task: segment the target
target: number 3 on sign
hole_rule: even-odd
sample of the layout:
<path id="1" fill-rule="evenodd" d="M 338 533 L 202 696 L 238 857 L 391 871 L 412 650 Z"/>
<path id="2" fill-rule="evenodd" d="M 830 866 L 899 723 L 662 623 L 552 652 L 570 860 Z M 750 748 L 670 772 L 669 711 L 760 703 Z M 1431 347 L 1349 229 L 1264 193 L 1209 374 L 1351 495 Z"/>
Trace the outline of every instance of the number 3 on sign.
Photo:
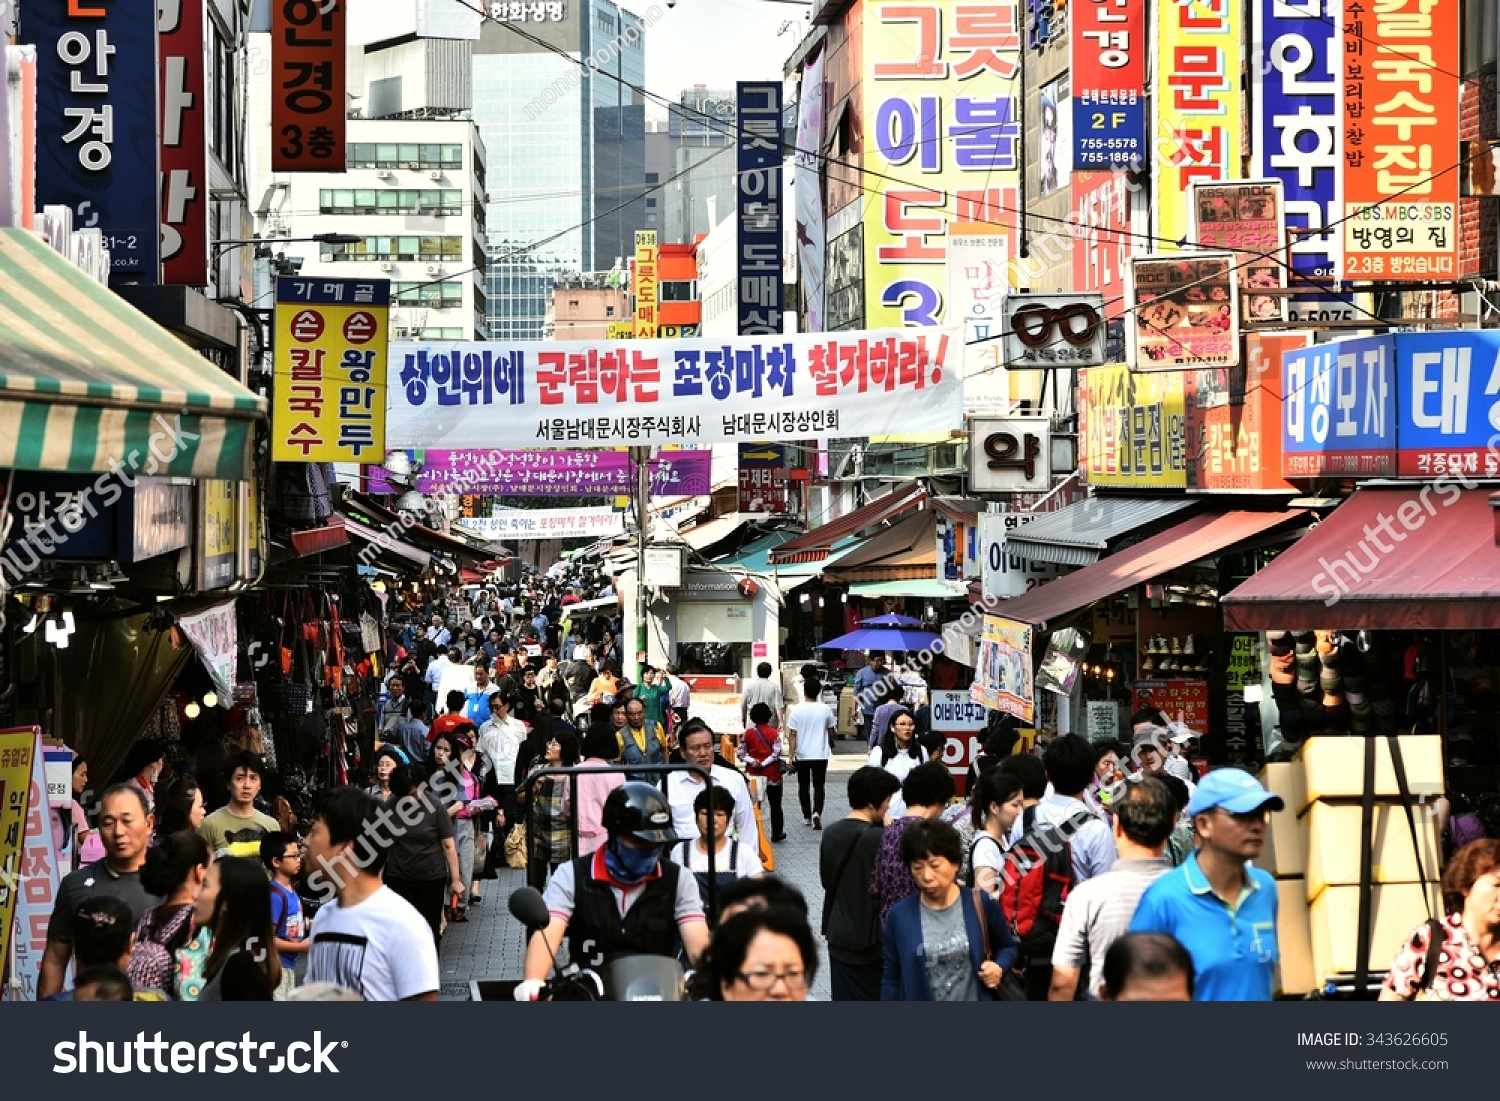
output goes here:
<path id="1" fill-rule="evenodd" d="M 935 288 L 916 280 L 900 280 L 888 285 L 882 296 L 882 305 L 889 308 L 897 308 L 903 310 L 903 324 L 907 326 L 939 326 L 938 313 L 942 306 L 941 297 Z"/>

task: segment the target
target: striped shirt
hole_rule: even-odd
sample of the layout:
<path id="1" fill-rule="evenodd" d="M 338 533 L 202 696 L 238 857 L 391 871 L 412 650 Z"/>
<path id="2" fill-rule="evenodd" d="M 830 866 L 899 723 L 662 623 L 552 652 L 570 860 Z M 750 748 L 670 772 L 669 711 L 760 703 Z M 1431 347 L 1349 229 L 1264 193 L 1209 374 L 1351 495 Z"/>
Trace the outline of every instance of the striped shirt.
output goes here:
<path id="1" fill-rule="evenodd" d="M 1087 979 L 1090 996 L 1097 999 L 1102 983 L 1102 962 L 1110 946 L 1128 930 L 1139 900 L 1153 882 L 1172 868 L 1165 858 L 1139 860 L 1118 860 L 1108 872 L 1076 885 L 1068 895 L 1052 957 L 1053 966 L 1088 971 Z"/>

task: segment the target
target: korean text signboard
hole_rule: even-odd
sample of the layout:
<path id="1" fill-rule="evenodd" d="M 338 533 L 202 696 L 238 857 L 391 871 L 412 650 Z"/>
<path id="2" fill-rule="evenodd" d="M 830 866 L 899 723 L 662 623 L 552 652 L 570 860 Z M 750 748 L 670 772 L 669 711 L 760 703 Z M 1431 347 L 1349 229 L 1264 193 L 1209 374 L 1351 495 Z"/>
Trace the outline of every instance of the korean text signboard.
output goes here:
<path id="1" fill-rule="evenodd" d="M 25 858 L 25 837 L 34 754 L 40 752 L 40 740 L 34 727 L 0 732 L 0 948 L 8 964 L 11 949 L 10 940 L 15 932 L 13 919 L 22 893 L 22 877 Z"/>
<path id="2" fill-rule="evenodd" d="M 1219 369 L 1184 373 L 1188 382 L 1186 417 L 1188 465 L 1187 487 L 1192 490 L 1259 492 L 1289 492 L 1295 488 L 1282 477 L 1281 419 L 1283 406 L 1281 368 L 1282 356 L 1309 346 L 1311 334 L 1251 333 L 1245 335 L 1245 371 Z"/>
<path id="3" fill-rule="evenodd" d="M 1287 225 L 1297 231 L 1291 234 L 1291 265 L 1293 272 L 1309 278 L 1334 279 L 1342 269 L 1342 229 L 1325 230 L 1343 218 L 1340 97 L 1343 58 L 1341 25 L 1343 0 L 1306 0 L 1300 4 L 1280 0 L 1255 0 L 1252 79 L 1256 79 L 1252 131 L 1255 176 L 1283 181 Z"/>
<path id="4" fill-rule="evenodd" d="M 1136 371 L 1173 371 L 1185 367 L 1230 367 L 1239 364 L 1239 303 L 1233 253 L 1188 252 L 1131 259 L 1130 284 L 1134 308 L 1124 318 Z"/>
<path id="5" fill-rule="evenodd" d="M 1325 344 L 1284 354 L 1282 361 L 1283 408 L 1282 439 L 1284 476 L 1291 478 L 1337 475 L 1390 476 L 1396 474 L 1395 345 L 1392 337 L 1372 337 Z"/>
<path id="6" fill-rule="evenodd" d="M 480 534 L 487 539 L 499 541 L 549 539 L 598 538 L 620 534 L 624 531 L 623 515 L 606 507 L 561 510 L 506 510 L 488 518 L 477 518 L 464 521 L 464 527 Z"/>
<path id="7" fill-rule="evenodd" d="M 161 278 L 160 146 L 158 139 L 158 64 L 156 3 L 118 0 L 58 0 L 54 2 L 28 2 L 24 7 L 21 37 L 37 46 L 36 205 L 60 204 L 72 209 L 76 229 L 98 228 L 111 258 L 111 281 L 157 284 Z"/>
<path id="8" fill-rule="evenodd" d="M 772 443 L 740 443 L 738 450 L 738 511 L 746 513 L 784 514 L 788 508 L 787 493 L 786 448 Z"/>
<path id="9" fill-rule="evenodd" d="M 506 451 L 502 450 L 435 450 L 426 450 L 416 488 L 423 494 L 463 494 L 521 496 L 607 496 L 630 495 L 635 492 L 635 465 L 625 451 L 565 450 Z M 650 491 L 653 496 L 693 496 L 711 493 L 711 452 L 706 450 L 661 452 L 649 462 Z"/>
<path id="10" fill-rule="evenodd" d="M 275 313 L 275 383 L 272 407 L 272 460 L 293 462 L 377 462 L 385 451 L 387 353 L 390 281 L 283 277 L 278 280 Z M 474 380 L 456 378 L 455 385 L 467 386 Z"/>
<path id="11" fill-rule="evenodd" d="M 272 170 L 288 172 L 342 172 L 346 166 L 346 0 L 271 0 L 272 14 Z"/>
<path id="12" fill-rule="evenodd" d="M 738 332 L 742 335 L 781 333 L 784 303 L 782 212 L 782 155 L 783 139 L 782 90 L 779 82 L 740 82 L 737 86 L 737 272 Z"/>
<path id="13" fill-rule="evenodd" d="M 1051 563 L 1034 562 L 1011 553 L 1006 548 L 1007 535 L 1031 520 L 1035 514 L 1009 512 L 1005 513 L 984 513 L 979 515 L 979 546 L 983 595 L 988 599 L 998 599 L 1019 596 L 1035 587 L 1069 572 L 1069 567 Z"/>
<path id="14" fill-rule="evenodd" d="M 1140 374 L 1123 365 L 1089 369 L 1081 374 L 1079 388 L 1080 432 L 1083 442 L 1084 481 L 1092 485 L 1144 488 L 1183 488 L 1186 484 L 1187 460 L 1185 438 L 1184 372 Z"/>
<path id="15" fill-rule="evenodd" d="M 797 276 L 806 318 L 805 330 L 813 332 L 824 331 L 825 297 L 824 265 L 826 244 L 826 226 L 822 198 L 821 172 L 825 94 L 824 83 L 824 63 L 828 52 L 825 47 L 805 66 L 798 98 L 794 159 L 794 193 Z"/>
<path id="16" fill-rule="evenodd" d="M 159 28 L 161 136 L 162 252 L 164 283 L 203 286 L 209 282 L 208 205 L 209 201 L 207 123 L 205 99 L 206 0 L 158 0 Z"/>
<path id="17" fill-rule="evenodd" d="M 1072 248 L 1074 285 L 1078 290 L 1101 293 L 1106 319 L 1115 320 L 1124 314 L 1126 296 L 1125 274 L 1128 262 L 1134 251 L 1134 237 L 1132 231 L 1132 192 L 1124 171 L 1078 171 L 1073 176 L 1073 218 L 1080 230 Z"/>
<path id="18" fill-rule="evenodd" d="M 1459 172 L 1448 170 L 1460 161 L 1459 122 L 1460 0 L 1345 0 L 1344 13 L 1342 152 L 1344 193 L 1344 278 L 1396 280 L 1457 274 Z"/>
<path id="19" fill-rule="evenodd" d="M 1238 175 L 1241 158 L 1241 48 L 1243 28 L 1243 6 L 1235 0 L 1156 0 L 1152 13 L 1157 53 L 1155 69 L 1161 87 L 1155 98 L 1156 129 L 1151 160 L 1159 196 L 1183 196 L 1193 181 L 1220 181 Z M 1156 237 L 1164 241 L 1190 240 L 1191 227 L 1187 205 L 1179 200 L 1156 203 Z"/>
<path id="20" fill-rule="evenodd" d="M 1031 643 L 1032 629 L 1028 625 L 996 616 L 985 615 L 983 625 L 975 681 L 971 691 L 971 699 L 990 709 L 1013 715 L 1027 723 L 1033 720 L 1035 709 L 1035 693 L 1033 681 Z"/>
<path id="21" fill-rule="evenodd" d="M 928 0 L 914 3 L 878 2 L 865 7 L 863 74 L 865 152 L 863 167 L 880 185 L 870 194 L 864 228 L 866 320 L 872 327 L 953 324 L 959 316 L 944 305 L 947 234 L 950 222 L 987 223 L 1000 233 L 1013 225 L 1020 166 L 1020 39 L 1014 0 L 978 4 L 954 0 Z"/>
<path id="22" fill-rule="evenodd" d="M 658 335 L 658 297 L 659 293 L 658 242 L 656 230 L 639 231 L 635 232 L 635 260 L 632 274 L 634 305 L 634 337 L 644 339 L 655 339 Z"/>
<path id="23" fill-rule="evenodd" d="M 851 432 L 873 435 L 944 431 L 962 426 L 961 342 L 956 332 L 947 329 L 659 341 L 396 344 L 391 349 L 397 373 L 389 413 L 390 448 L 485 448 L 493 446 L 496 423 L 503 423 L 513 439 L 537 447 L 597 447 L 805 439 Z"/>
<path id="24" fill-rule="evenodd" d="M 1285 288 L 1286 280 L 1283 252 L 1286 238 L 1282 186 L 1279 180 L 1218 183 L 1194 182 L 1190 191 L 1189 203 L 1194 219 L 1194 239 L 1202 248 L 1234 250 L 1237 280 L 1244 293 L 1241 309 L 1245 319 L 1253 321 L 1284 321 L 1284 301 L 1282 296 L 1255 292 Z"/>
<path id="25" fill-rule="evenodd" d="M 1065 295 L 1015 294 L 1006 297 L 1004 311 L 1004 345 L 1008 369 L 1047 367 L 1079 368 L 1101 365 L 1105 362 L 1106 328 L 1102 295 L 1085 293 Z"/>
<path id="26" fill-rule="evenodd" d="M 1401 334 L 1396 335 L 1395 377 L 1399 380 L 1398 475 L 1419 477 L 1470 475 L 1493 477 L 1500 473 L 1500 331 L 1482 330 L 1439 333 Z"/>
<path id="27" fill-rule="evenodd" d="M 1169 680 L 1144 680 L 1133 682 L 1133 706 L 1135 710 L 1154 708 L 1160 710 L 1169 721 L 1181 722 L 1190 729 L 1203 733 L 1209 729 L 1209 694 L 1207 681 L 1195 679 L 1173 679 Z"/>
<path id="28" fill-rule="evenodd" d="M 972 490 L 981 493 L 1044 492 L 1051 486 L 1051 444 L 1050 419 L 1046 417 L 975 418 L 970 421 L 970 481 Z"/>
<path id="29" fill-rule="evenodd" d="M 972 377 L 978 371 L 997 372 L 1003 370 L 1003 341 L 992 338 L 1001 336 L 1004 301 L 1010 290 L 1010 248 L 1008 235 L 995 232 L 995 227 L 955 223 L 949 226 L 946 263 L 946 288 L 949 322 L 955 325 L 966 323 L 966 374 Z"/>
<path id="30" fill-rule="evenodd" d="M 1138 0 L 1075 0 L 1069 12 L 1075 168 L 1105 168 L 1146 162 L 1146 5 Z"/>
<path id="31" fill-rule="evenodd" d="M 47 943 L 47 931 L 57 899 L 61 877 L 66 870 L 60 867 L 54 831 L 54 818 L 48 793 L 46 756 L 39 729 L 33 727 L 28 732 L 33 739 L 29 793 L 26 815 L 20 889 L 16 902 L 15 949 L 16 977 L 20 980 L 23 1000 L 33 1000 Z"/>

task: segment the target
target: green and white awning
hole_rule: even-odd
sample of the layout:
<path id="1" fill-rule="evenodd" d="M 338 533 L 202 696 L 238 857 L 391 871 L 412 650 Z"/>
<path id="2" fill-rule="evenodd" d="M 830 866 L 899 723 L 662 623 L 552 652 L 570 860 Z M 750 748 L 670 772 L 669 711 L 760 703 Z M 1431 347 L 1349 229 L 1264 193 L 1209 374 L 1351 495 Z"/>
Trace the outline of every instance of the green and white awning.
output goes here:
<path id="1" fill-rule="evenodd" d="M 105 472 L 116 464 L 127 474 L 246 480 L 251 476 L 250 452 L 255 422 L 266 414 L 266 403 L 25 229 L 0 229 L 0 468 L 77 473 Z"/>

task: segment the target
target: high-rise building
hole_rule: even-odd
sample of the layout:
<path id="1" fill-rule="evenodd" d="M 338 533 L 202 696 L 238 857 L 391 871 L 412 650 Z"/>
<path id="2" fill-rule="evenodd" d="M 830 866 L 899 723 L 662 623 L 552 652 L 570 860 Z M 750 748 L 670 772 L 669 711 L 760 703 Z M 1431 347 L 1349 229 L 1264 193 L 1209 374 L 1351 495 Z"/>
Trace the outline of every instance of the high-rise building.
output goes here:
<path id="1" fill-rule="evenodd" d="M 735 125 L 735 91 L 713 90 L 701 84 L 680 93 L 678 104 L 669 108 L 666 122 L 655 122 L 646 135 L 646 181 L 663 185 L 647 197 L 648 228 L 658 229 L 664 240 L 690 241 L 711 231 L 717 219 L 725 218 L 735 204 L 735 156 L 732 150 Z"/>
<path id="2" fill-rule="evenodd" d="M 487 287 L 490 334 L 496 340 L 542 338 L 554 281 L 612 267 L 632 254 L 634 231 L 646 228 L 644 103 L 638 91 L 645 81 L 644 21 L 607 0 L 546 0 L 540 3 L 493 3 L 474 50 L 474 116 L 491 156 L 488 184 L 489 261 Z"/>

